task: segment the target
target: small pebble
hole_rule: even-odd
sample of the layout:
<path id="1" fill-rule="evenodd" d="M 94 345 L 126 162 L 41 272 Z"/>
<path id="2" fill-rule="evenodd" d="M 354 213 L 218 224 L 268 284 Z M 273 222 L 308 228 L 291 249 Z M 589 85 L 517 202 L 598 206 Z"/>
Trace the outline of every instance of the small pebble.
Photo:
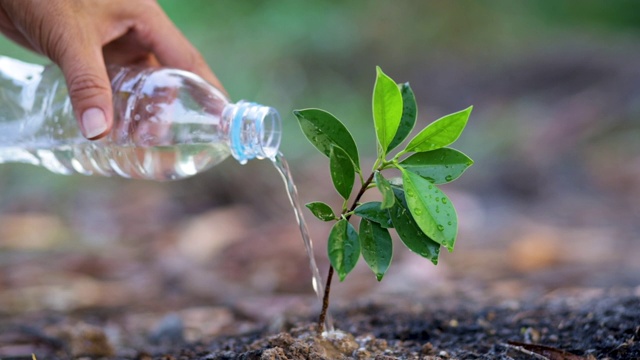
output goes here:
<path id="1" fill-rule="evenodd" d="M 184 325 L 182 319 L 178 314 L 172 313 L 163 317 L 149 335 L 149 341 L 155 344 L 167 343 L 170 344 L 178 344 L 184 342 Z"/>
<path id="2" fill-rule="evenodd" d="M 433 345 L 429 342 L 427 342 L 427 343 L 423 345 L 421 351 L 423 355 L 434 355 L 435 353 L 435 351 Z"/>

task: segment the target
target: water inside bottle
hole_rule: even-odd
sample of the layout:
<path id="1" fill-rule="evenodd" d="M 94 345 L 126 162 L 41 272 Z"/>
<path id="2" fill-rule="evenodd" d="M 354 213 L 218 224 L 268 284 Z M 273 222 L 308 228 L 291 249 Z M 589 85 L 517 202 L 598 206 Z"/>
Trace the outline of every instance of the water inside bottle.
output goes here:
<path id="1" fill-rule="evenodd" d="M 19 162 L 42 166 L 55 173 L 67 175 L 73 174 L 113 176 L 117 175 L 123 177 L 135 179 L 174 180 L 192 176 L 219 163 L 230 155 L 227 146 L 214 144 L 184 144 L 169 146 L 141 147 L 127 146 L 98 146 L 92 143 L 81 143 L 73 145 L 59 145 L 51 147 L 28 146 L 23 148 L 12 147 L 0 148 L 0 163 L 7 162 Z"/>
<path id="2" fill-rule="evenodd" d="M 298 194 L 297 188 L 293 180 L 288 163 L 281 152 L 279 152 L 272 161 L 274 165 L 282 177 L 286 187 L 287 193 L 297 221 L 301 235 L 310 263 L 310 268 L 312 275 L 312 286 L 318 298 L 322 303 L 324 292 L 323 280 L 316 263 L 313 251 L 313 245 L 303 213 Z M 328 332 L 333 330 L 333 323 L 330 314 L 327 314 L 325 328 Z"/>

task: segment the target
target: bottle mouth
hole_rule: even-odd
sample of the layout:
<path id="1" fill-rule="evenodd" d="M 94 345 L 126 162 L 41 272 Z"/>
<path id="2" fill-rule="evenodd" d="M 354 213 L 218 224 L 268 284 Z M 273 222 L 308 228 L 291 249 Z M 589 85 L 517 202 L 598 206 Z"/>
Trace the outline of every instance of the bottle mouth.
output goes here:
<path id="1" fill-rule="evenodd" d="M 259 137 L 263 157 L 273 160 L 278 153 L 281 140 L 281 118 L 277 110 L 271 107 L 262 107 L 267 110 L 262 118 L 262 122 Z"/>
<path id="2" fill-rule="evenodd" d="M 228 105 L 233 107 L 233 114 L 231 122 L 231 151 L 233 156 L 242 164 L 254 158 L 263 159 L 267 158 L 273 161 L 278 153 L 281 140 L 281 119 L 279 114 L 276 109 L 254 103 L 242 101 L 235 104 Z"/>

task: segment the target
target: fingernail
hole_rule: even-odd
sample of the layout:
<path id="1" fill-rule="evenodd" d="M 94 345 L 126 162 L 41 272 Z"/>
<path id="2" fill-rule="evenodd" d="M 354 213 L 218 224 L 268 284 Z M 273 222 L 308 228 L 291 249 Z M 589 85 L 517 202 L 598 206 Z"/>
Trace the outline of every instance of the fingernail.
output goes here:
<path id="1" fill-rule="evenodd" d="M 107 123 L 106 118 L 104 113 L 101 109 L 97 108 L 90 108 L 83 113 L 81 119 L 83 130 L 85 137 L 89 139 L 93 139 L 104 133 L 107 129 Z"/>

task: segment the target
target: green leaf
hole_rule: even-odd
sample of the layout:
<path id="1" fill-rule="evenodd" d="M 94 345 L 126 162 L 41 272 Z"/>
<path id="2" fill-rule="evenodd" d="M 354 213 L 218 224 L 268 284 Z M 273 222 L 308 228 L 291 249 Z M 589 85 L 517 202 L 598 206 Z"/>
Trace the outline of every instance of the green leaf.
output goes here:
<path id="1" fill-rule="evenodd" d="M 350 223 L 346 220 L 342 219 L 334 225 L 330 233 L 328 241 L 328 249 L 329 259 L 331 264 L 337 272 L 341 282 L 346 276 L 355 266 L 358 260 L 360 253 L 360 247 L 358 235 L 356 231 Z"/>
<path id="2" fill-rule="evenodd" d="M 355 179 L 355 175 L 353 163 L 346 152 L 340 147 L 332 145 L 330 152 L 330 171 L 332 180 L 335 188 L 340 195 L 346 200 L 350 197 L 353 187 Z"/>
<path id="3" fill-rule="evenodd" d="M 382 195 L 383 199 L 381 205 L 381 209 L 387 209 L 393 206 L 394 202 L 394 195 L 390 184 L 383 176 L 379 171 L 375 171 L 374 176 L 375 182 L 377 187 Z"/>
<path id="4" fill-rule="evenodd" d="M 379 224 L 384 228 L 394 228 L 388 211 L 381 209 L 381 202 L 373 201 L 375 202 L 369 202 L 359 205 L 354 211 L 355 214 L 367 220 L 375 222 Z"/>
<path id="5" fill-rule="evenodd" d="M 331 145 L 336 145 L 343 149 L 349 156 L 353 162 L 357 171 L 360 167 L 359 163 L 358 150 L 356 144 L 347 128 L 333 115 L 321 109 L 306 109 L 302 110 L 296 110 L 293 112 L 297 118 L 304 134 L 307 138 L 317 149 L 328 157 L 330 156 Z"/>
<path id="6" fill-rule="evenodd" d="M 397 131 L 402 117 L 402 96 L 395 81 L 382 72 L 381 68 L 377 66 L 377 78 L 374 86 L 373 99 L 373 115 L 376 133 L 381 152 L 385 155 L 390 143 L 392 142 Z"/>
<path id="7" fill-rule="evenodd" d="M 404 141 L 414 128 L 417 117 L 417 103 L 413 92 L 408 82 L 400 85 L 400 91 L 402 96 L 403 106 L 402 114 L 399 126 L 395 136 L 387 148 L 387 153 L 395 148 Z"/>
<path id="8" fill-rule="evenodd" d="M 361 247 L 361 251 L 364 259 L 376 276 L 377 280 L 381 281 L 384 275 L 388 269 L 391 262 L 393 251 L 392 244 L 392 240 L 388 230 L 382 227 L 378 223 L 370 221 L 366 219 L 361 220 L 359 230 L 359 238 Z"/>
<path id="9" fill-rule="evenodd" d="M 456 179 L 469 167 L 473 164 L 473 161 L 463 153 L 451 148 L 443 148 L 426 152 L 416 153 L 400 162 L 400 166 L 406 170 L 410 171 L 426 179 L 435 184 L 441 184 L 450 182 Z"/>
<path id="10" fill-rule="evenodd" d="M 412 172 L 401 169 L 408 208 L 416 222 L 422 231 L 433 240 L 447 248 L 449 251 L 453 251 L 457 232 L 457 216 L 454 208 L 448 197 L 429 181 Z"/>
<path id="11" fill-rule="evenodd" d="M 451 114 L 445 116 L 435 121 L 429 125 L 414 137 L 405 148 L 404 152 L 420 152 L 429 151 L 444 147 L 449 145 L 458 139 L 467 122 L 473 107 Z"/>
<path id="12" fill-rule="evenodd" d="M 402 189 L 393 187 L 396 198 L 395 205 L 388 211 L 392 220 L 397 233 L 404 244 L 412 251 L 429 260 L 437 266 L 440 249 L 440 245 L 429 237 L 423 232 L 415 221 L 407 207 L 404 191 Z"/>
<path id="13" fill-rule="evenodd" d="M 337 219 L 331 207 L 325 203 L 317 201 L 318 202 L 310 202 L 305 205 L 312 213 L 315 217 L 322 221 L 331 221 Z"/>

